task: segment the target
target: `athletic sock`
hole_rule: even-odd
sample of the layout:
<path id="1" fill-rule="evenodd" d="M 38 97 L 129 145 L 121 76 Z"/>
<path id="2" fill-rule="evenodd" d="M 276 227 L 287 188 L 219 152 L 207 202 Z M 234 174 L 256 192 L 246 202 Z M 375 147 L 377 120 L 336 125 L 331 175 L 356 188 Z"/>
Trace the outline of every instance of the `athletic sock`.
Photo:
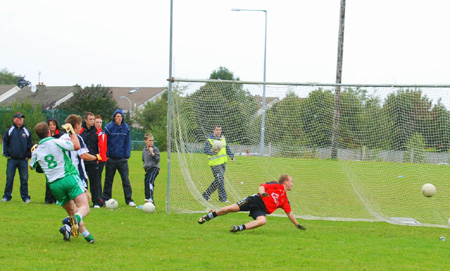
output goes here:
<path id="1" fill-rule="evenodd" d="M 206 215 L 210 218 L 208 219 L 212 219 L 216 217 L 217 217 L 217 215 L 215 211 L 213 212 L 208 213 L 208 215 Z"/>
<path id="2" fill-rule="evenodd" d="M 78 211 L 74 216 L 77 220 L 78 223 L 80 223 L 83 217 L 82 216 Z"/>
<path id="3" fill-rule="evenodd" d="M 85 231 L 81 233 L 84 238 L 85 236 L 85 238 L 89 236 L 90 234 L 87 229 Z"/>
<path id="4" fill-rule="evenodd" d="M 239 226 L 239 231 L 242 231 L 246 229 L 245 225 L 239 225 L 238 228 Z"/>

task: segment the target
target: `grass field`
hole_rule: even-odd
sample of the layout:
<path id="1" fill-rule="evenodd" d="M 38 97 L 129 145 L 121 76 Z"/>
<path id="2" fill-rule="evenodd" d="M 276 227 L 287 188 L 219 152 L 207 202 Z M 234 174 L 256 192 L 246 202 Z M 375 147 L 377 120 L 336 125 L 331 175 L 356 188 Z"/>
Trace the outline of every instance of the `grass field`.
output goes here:
<path id="1" fill-rule="evenodd" d="M 450 270 L 448 258 L 450 251 L 450 242 L 440 241 L 440 235 L 450 238 L 449 229 L 392 225 L 384 222 L 340 222 L 307 220 L 300 222 L 309 229 L 299 232 L 286 217 L 269 217 L 266 225 L 259 229 L 233 234 L 229 232 L 230 226 L 248 221 L 249 217 L 245 214 L 233 214 L 213 220 L 202 225 L 197 224 L 198 214 L 165 214 L 167 168 L 166 162 L 167 154 L 163 153 L 162 169 L 156 181 L 155 195 L 157 210 L 156 214 L 147 214 L 137 209 L 125 206 L 120 178 L 116 177 L 113 189 L 113 197 L 119 201 L 120 208 L 114 212 L 106 209 L 91 209 L 91 213 L 85 220 L 89 231 L 95 236 L 96 244 L 90 246 L 81 238 L 65 243 L 58 231 L 61 221 L 65 214 L 60 206 L 44 204 L 44 176 L 30 171 L 29 187 L 32 204 L 23 204 L 19 195 L 19 182 L 16 175 L 12 202 L 0 203 L 0 261 L 2 270 L 202 270 L 259 270 L 263 269 L 280 270 Z M 133 198 L 138 205 L 143 203 L 144 196 L 142 164 L 140 160 L 141 152 L 132 152 L 130 163 L 130 177 L 133 189 Z M 0 185 L 3 190 L 5 182 L 6 158 L 0 161 Z"/>

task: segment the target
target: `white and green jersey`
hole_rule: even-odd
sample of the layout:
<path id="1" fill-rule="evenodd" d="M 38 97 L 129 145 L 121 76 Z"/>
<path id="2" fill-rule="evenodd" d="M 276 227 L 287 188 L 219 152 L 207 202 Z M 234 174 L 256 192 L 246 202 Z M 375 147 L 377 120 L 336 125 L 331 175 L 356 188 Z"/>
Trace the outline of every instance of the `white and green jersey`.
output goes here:
<path id="1" fill-rule="evenodd" d="M 69 140 L 61 139 L 60 138 L 56 139 L 52 137 L 46 137 L 48 138 L 41 139 L 38 146 L 33 153 L 31 158 L 30 165 L 34 170 L 39 164 L 43 171 L 47 177 L 49 183 L 64 177 L 71 175 L 79 175 L 77 170 L 72 163 L 71 159 L 68 156 L 65 151 L 73 151 L 74 147 L 73 143 Z"/>

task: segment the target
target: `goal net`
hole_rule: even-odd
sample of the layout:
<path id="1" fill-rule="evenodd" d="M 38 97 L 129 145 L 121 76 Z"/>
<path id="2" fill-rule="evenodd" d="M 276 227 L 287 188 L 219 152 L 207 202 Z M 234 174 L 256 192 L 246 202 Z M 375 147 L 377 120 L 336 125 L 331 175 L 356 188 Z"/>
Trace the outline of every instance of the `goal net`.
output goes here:
<path id="1" fill-rule="evenodd" d="M 213 193 L 210 201 L 205 201 L 201 195 L 215 179 L 204 150 L 206 139 L 212 132 L 214 125 L 220 125 L 228 145 L 235 156 L 235 161 L 228 160 L 225 173 L 225 187 L 230 203 L 236 202 L 257 192 L 261 183 L 277 180 L 281 174 L 290 174 L 294 180 L 294 188 L 287 194 L 294 213 L 298 218 L 307 219 L 370 221 L 386 221 L 390 223 L 443 227 L 448 225 L 450 196 L 450 112 L 450 86 L 416 86 L 305 84 L 292 84 L 209 80 L 175 80 L 171 104 L 170 135 L 171 143 L 168 204 L 170 212 L 203 212 L 230 204 L 220 202 L 218 192 Z M 438 189 L 434 197 L 423 197 L 421 188 L 424 183 L 431 183 Z M 273 215 L 284 215 L 279 209 Z"/>

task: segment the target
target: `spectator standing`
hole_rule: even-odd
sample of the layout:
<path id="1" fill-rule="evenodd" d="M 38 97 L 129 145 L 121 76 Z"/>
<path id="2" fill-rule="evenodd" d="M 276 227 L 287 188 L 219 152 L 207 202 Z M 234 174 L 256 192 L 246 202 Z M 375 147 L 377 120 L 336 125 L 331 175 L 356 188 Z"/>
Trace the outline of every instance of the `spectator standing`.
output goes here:
<path id="1" fill-rule="evenodd" d="M 146 146 L 144 147 L 142 155 L 143 167 L 146 173 L 145 174 L 144 184 L 145 188 L 145 202 L 150 202 L 154 204 L 154 199 L 153 195 L 154 189 L 154 184 L 155 180 L 159 173 L 160 167 L 159 163 L 160 161 L 160 152 L 158 148 L 154 144 L 154 138 L 152 134 L 145 134 L 145 140 Z"/>
<path id="2" fill-rule="evenodd" d="M 104 205 L 102 198 L 102 186 L 99 174 L 98 161 L 99 160 L 102 160 L 99 154 L 99 150 L 97 130 L 95 126 L 95 118 L 94 114 L 90 112 L 86 112 L 84 118 L 84 123 L 80 131 L 80 134 L 84 141 L 86 145 L 90 155 L 94 156 L 98 159 L 90 162 L 89 160 L 84 161 L 85 167 L 88 177 L 91 195 L 92 195 L 93 208 L 99 208 Z"/>
<path id="3" fill-rule="evenodd" d="M 13 184 L 16 171 L 18 169 L 20 177 L 20 192 L 23 202 L 28 203 L 32 202 L 28 193 L 28 169 L 27 160 L 31 158 L 31 149 L 33 145 L 30 132 L 23 124 L 25 116 L 22 113 L 18 112 L 14 115 L 13 120 L 14 124 L 9 128 L 6 131 L 3 138 L 3 149 L 2 153 L 7 159 L 7 164 L 6 181 L 4 193 L 2 200 L 2 202 L 9 202 L 12 198 Z"/>
<path id="4" fill-rule="evenodd" d="M 102 178 L 102 174 L 105 164 L 106 166 L 107 157 L 106 152 L 107 154 L 107 137 L 105 133 L 104 133 L 102 129 L 102 125 L 103 121 L 101 116 L 96 114 L 95 119 L 95 126 L 97 129 L 99 151 L 100 157 L 103 159 L 98 161 L 99 173 L 99 178 L 101 183 Z"/>
<path id="5" fill-rule="evenodd" d="M 104 130 L 107 137 L 107 160 L 105 168 L 105 180 L 103 192 L 103 198 L 105 202 L 112 198 L 112 188 L 115 174 L 117 170 L 121 176 L 125 200 L 126 204 L 133 207 L 137 206 L 132 199 L 132 188 L 129 179 L 129 171 L 128 160 L 131 154 L 131 144 L 130 129 L 129 125 L 124 122 L 124 116 L 122 111 L 119 107 L 113 114 L 113 120 L 106 125 Z"/>

